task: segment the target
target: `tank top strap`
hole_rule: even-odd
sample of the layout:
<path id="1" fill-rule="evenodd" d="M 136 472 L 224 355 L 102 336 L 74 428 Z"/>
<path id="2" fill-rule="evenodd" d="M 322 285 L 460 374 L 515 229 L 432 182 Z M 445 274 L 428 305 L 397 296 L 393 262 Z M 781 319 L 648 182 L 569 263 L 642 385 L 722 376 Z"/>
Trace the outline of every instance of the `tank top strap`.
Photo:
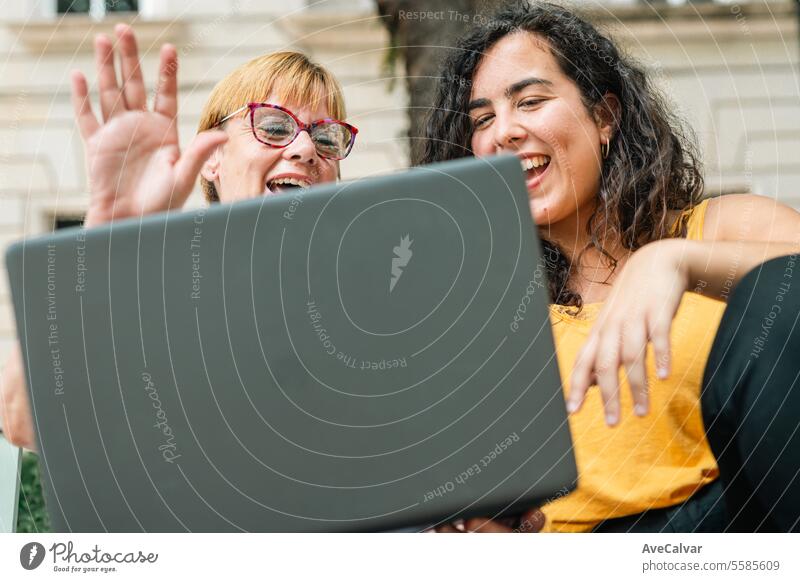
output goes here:
<path id="1" fill-rule="evenodd" d="M 678 221 L 677 220 L 673 228 L 677 228 L 681 218 L 686 218 L 687 231 L 686 238 L 689 240 L 694 240 L 698 241 L 703 240 L 703 236 L 705 216 L 709 199 L 705 199 L 692 208 L 687 210 L 682 213 Z"/>

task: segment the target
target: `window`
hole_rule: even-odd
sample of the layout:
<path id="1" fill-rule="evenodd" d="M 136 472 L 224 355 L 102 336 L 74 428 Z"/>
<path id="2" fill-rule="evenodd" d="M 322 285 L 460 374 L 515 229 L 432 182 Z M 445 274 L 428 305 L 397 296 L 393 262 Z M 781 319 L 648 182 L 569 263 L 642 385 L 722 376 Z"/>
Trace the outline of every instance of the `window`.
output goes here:
<path id="1" fill-rule="evenodd" d="M 59 14 L 66 13 L 88 13 L 90 9 L 90 0 L 57 0 L 57 11 Z"/>
<path id="2" fill-rule="evenodd" d="M 82 226 L 84 221 L 83 217 L 78 216 L 74 215 L 56 215 L 53 220 L 53 229 L 56 230 L 78 226 Z"/>
<path id="3" fill-rule="evenodd" d="M 57 14 L 90 14 L 96 18 L 101 18 L 109 13 L 116 12 L 138 12 L 138 0 L 57 0 Z"/>

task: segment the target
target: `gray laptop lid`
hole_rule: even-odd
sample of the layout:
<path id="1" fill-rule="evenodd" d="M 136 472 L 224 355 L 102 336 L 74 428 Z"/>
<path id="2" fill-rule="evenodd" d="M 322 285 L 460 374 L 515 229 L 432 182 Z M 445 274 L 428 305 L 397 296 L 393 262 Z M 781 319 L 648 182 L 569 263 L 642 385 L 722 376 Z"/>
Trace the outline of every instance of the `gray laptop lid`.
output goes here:
<path id="1" fill-rule="evenodd" d="M 289 193 L 206 209 L 125 221 L 89 230 L 72 229 L 11 246 L 7 264 L 34 409 L 48 509 L 55 529 L 66 531 L 365 531 L 439 522 L 459 517 L 517 512 L 575 484 L 576 473 L 548 316 L 544 274 L 519 162 L 515 157 L 460 160 L 367 180 L 321 186 L 301 194 Z"/>

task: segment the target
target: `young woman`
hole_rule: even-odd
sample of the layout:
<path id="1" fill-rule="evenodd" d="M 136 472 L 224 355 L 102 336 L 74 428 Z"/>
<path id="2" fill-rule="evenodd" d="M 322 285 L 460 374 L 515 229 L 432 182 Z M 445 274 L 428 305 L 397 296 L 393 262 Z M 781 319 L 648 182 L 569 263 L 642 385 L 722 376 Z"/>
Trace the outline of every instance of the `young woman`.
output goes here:
<path id="1" fill-rule="evenodd" d="M 576 491 L 541 507 L 549 531 L 797 531 L 800 524 L 800 387 L 794 388 L 800 369 L 795 355 L 800 348 L 800 282 L 792 282 L 800 240 L 800 213 L 761 196 L 737 195 L 703 200 L 703 181 L 695 150 L 641 68 L 622 56 L 613 43 L 575 13 L 553 4 L 519 2 L 475 29 L 450 52 L 428 124 L 424 163 L 472 155 L 517 154 L 525 172 L 531 213 L 543 239 L 552 301 L 551 318 L 580 475 Z M 466 530 L 509 531 L 508 525 L 487 519 L 470 520 Z M 526 529 L 539 529 L 543 515 L 531 513 Z"/>
<path id="2" fill-rule="evenodd" d="M 298 52 L 278 52 L 257 58 L 236 69 L 216 86 L 204 107 L 197 136 L 183 153 L 179 149 L 177 123 L 177 57 L 175 48 L 167 44 L 161 48 L 159 78 L 152 110 L 148 110 L 135 37 L 130 27 L 120 24 L 115 28 L 120 56 L 120 85 L 117 80 L 112 41 L 101 34 L 96 40 L 95 49 L 102 124 L 93 113 L 84 76 L 76 71 L 72 77 L 72 99 L 78 125 L 85 148 L 91 196 L 85 222 L 87 228 L 115 220 L 183 207 L 200 173 L 207 202 L 230 202 L 338 179 L 339 161 L 349 155 L 358 129 L 344 122 L 345 108 L 340 87 L 331 73 Z M 0 390 L 0 418 L 6 439 L 18 446 L 34 448 L 34 429 L 25 387 L 21 354 L 17 345 L 6 365 Z"/>

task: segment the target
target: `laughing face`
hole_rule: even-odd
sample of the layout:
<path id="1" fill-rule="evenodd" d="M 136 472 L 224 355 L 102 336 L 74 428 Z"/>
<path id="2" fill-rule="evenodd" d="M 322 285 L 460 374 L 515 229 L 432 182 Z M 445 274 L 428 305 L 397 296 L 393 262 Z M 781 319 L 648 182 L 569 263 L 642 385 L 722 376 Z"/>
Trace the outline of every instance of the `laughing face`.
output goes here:
<path id="1" fill-rule="evenodd" d="M 601 143 L 608 142 L 611 128 L 598 121 L 586 108 L 577 85 L 564 74 L 545 42 L 530 33 L 520 32 L 508 35 L 495 44 L 484 56 L 474 74 L 469 108 L 474 130 L 470 145 L 476 156 L 484 156 L 511 152 L 519 157 L 525 174 L 531 212 L 536 224 L 555 226 L 566 219 L 572 223 L 580 211 L 594 207 L 600 183 Z"/>
<path id="2" fill-rule="evenodd" d="M 228 202 L 272 194 L 307 188 L 315 184 L 335 181 L 338 174 L 338 161 L 324 158 L 317 152 L 308 132 L 302 131 L 287 147 L 273 148 L 259 142 L 252 133 L 249 117 L 237 116 L 225 122 L 223 127 L 229 136 L 229 140 L 213 154 L 203 167 L 202 176 L 215 185 L 221 202 Z M 305 123 L 330 117 L 327 108 L 323 105 L 310 106 L 293 103 L 280 103 Z M 272 94 L 265 102 L 278 103 Z"/>

